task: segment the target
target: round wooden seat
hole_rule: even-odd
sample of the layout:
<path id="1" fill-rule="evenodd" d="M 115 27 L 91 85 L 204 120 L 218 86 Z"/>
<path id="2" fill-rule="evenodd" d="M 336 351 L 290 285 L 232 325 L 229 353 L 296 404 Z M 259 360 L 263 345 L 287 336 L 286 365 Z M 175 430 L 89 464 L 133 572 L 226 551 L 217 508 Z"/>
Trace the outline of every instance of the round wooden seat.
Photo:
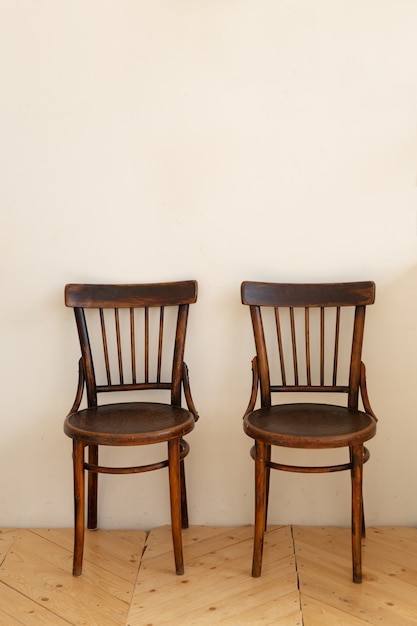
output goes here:
<path id="1" fill-rule="evenodd" d="M 133 402 L 129 403 L 120 403 L 88 408 L 69 415 L 66 419 L 64 425 L 64 433 L 74 439 L 80 440 L 87 444 L 110 445 L 137 445 L 169 441 L 184 436 L 194 428 L 195 422 L 193 414 L 189 411 L 180 407 L 159 403 Z"/>
<path id="2" fill-rule="evenodd" d="M 347 408 L 342 406 L 325 404 L 293 403 L 261 408 L 245 416 L 244 421 L 244 430 L 246 434 L 256 440 L 269 444 L 287 447 L 300 448 L 332 448 L 355 445 L 371 439 L 376 434 L 376 421 L 369 415 L 359 410 Z"/>

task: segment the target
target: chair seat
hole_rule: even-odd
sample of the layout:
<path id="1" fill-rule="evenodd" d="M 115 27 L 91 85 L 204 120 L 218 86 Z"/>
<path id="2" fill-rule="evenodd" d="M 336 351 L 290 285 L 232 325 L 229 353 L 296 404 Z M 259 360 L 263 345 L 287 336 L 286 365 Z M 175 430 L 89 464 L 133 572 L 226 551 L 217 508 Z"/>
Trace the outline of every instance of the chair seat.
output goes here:
<path id="1" fill-rule="evenodd" d="M 246 434 L 254 439 L 268 444 L 296 448 L 331 448 L 355 445 L 362 443 L 372 438 L 376 432 L 376 420 L 366 413 L 358 410 L 336 405 L 309 403 L 293 403 L 273 406 L 256 410 L 244 417 L 244 430 Z"/>
<path id="2" fill-rule="evenodd" d="M 132 402 L 126 403 L 109 404 L 82 410 L 69 415 L 66 419 L 64 425 L 64 431 L 69 437 L 83 441 L 87 444 L 110 445 L 137 445 L 162 442 L 182 437 L 193 430 L 195 422 L 193 414 L 189 411 L 179 407 L 161 403 Z"/>

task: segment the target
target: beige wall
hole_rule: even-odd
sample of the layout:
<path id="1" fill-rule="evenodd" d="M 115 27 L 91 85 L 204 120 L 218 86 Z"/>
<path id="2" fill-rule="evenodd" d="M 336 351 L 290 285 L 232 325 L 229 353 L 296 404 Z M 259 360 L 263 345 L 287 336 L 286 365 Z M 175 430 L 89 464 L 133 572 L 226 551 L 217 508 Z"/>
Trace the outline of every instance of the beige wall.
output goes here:
<path id="1" fill-rule="evenodd" d="M 239 288 L 242 279 L 311 281 L 371 279 L 377 282 L 377 304 L 369 311 L 365 350 L 371 400 L 380 419 L 378 437 L 370 443 L 372 458 L 366 469 L 366 511 L 369 524 L 415 524 L 417 519 L 416 389 L 417 383 L 417 3 L 413 0 L 293 0 L 123 0 L 0 0 L 1 306 L 1 382 L 0 526 L 72 525 L 71 445 L 61 428 L 75 391 L 78 349 L 72 313 L 63 306 L 63 286 L 70 281 L 132 282 L 197 278 L 201 293 L 190 319 L 187 359 L 201 421 L 189 439 L 192 447 L 188 468 L 191 523 L 235 524 L 252 522 L 253 491 L 249 441 L 242 432 L 241 418 L 248 401 L 253 347 L 248 311 L 240 305 Z M 349 475 L 311 477 L 275 474 L 270 521 L 303 524 L 349 524 Z M 101 526 L 150 528 L 169 521 L 165 473 L 150 476 L 102 478 Z"/>

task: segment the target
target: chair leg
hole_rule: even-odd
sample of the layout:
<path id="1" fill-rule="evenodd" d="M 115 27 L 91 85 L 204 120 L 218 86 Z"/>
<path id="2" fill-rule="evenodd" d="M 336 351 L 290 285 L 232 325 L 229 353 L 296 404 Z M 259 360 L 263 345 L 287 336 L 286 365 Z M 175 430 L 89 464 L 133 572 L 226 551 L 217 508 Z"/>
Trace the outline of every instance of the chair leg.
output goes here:
<path id="1" fill-rule="evenodd" d="M 185 472 L 185 467 L 184 460 L 181 460 L 180 465 L 181 494 L 181 525 L 183 529 L 187 529 L 189 526 L 188 514 L 187 497 L 186 487 Z"/>
<path id="2" fill-rule="evenodd" d="M 363 445 L 353 446 L 351 451 L 352 457 L 352 467 L 351 471 L 352 487 L 352 550 L 353 572 L 353 583 L 362 583 L 361 545 L 363 526 L 363 496 L 362 492 L 363 470 Z"/>
<path id="3" fill-rule="evenodd" d="M 361 535 L 361 536 L 363 540 L 366 536 L 366 528 L 365 517 L 363 499 L 363 494 L 362 496 L 362 516 Z"/>
<path id="4" fill-rule="evenodd" d="M 364 510 L 363 495 L 363 491 L 361 492 L 362 508 L 362 521 L 361 534 L 362 538 L 366 538 L 366 527 Z M 350 456 L 350 462 L 352 465 L 352 448 L 349 448 Z"/>
<path id="5" fill-rule="evenodd" d="M 73 440 L 73 461 L 74 483 L 74 544 L 73 567 L 73 576 L 80 576 L 82 572 L 83 551 L 84 545 L 85 519 L 85 487 L 84 464 L 84 446 L 83 442 Z"/>
<path id="6" fill-rule="evenodd" d="M 181 494 L 180 449 L 180 443 L 178 439 L 168 441 L 169 478 L 170 491 L 171 523 L 173 543 L 176 572 L 179 575 L 184 574 L 184 569 L 182 545 L 181 518 Z"/>
<path id="7" fill-rule="evenodd" d="M 255 515 L 254 538 L 253 554 L 252 573 L 252 577 L 259 577 L 261 574 L 264 538 L 266 522 L 267 480 L 266 469 L 267 445 L 255 440 Z"/>
<path id="8" fill-rule="evenodd" d="M 97 514 L 98 484 L 98 474 L 95 472 L 88 472 L 88 508 L 87 525 L 88 529 L 97 529 L 97 523 L 98 519 Z M 93 465 L 98 465 L 98 446 L 94 445 L 90 445 L 88 448 L 89 463 Z"/>
<path id="9" fill-rule="evenodd" d="M 266 491 L 265 514 L 265 532 L 267 529 L 268 514 L 269 502 L 269 498 L 270 476 L 271 468 L 267 465 L 265 470 L 266 474 L 265 478 L 266 486 Z M 266 460 L 268 463 L 271 459 L 271 445 L 266 445 Z"/>

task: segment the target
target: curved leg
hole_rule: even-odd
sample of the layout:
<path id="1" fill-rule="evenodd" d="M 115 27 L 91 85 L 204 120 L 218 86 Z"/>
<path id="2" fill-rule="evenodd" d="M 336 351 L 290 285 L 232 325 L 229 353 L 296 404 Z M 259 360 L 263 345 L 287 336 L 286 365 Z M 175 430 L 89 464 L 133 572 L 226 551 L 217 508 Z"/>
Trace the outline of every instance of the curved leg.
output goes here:
<path id="1" fill-rule="evenodd" d="M 74 483 L 74 544 L 73 567 L 73 576 L 80 576 L 82 572 L 83 550 L 84 546 L 85 510 L 85 488 L 84 465 L 84 446 L 83 442 L 73 440 L 73 461 Z"/>
<path id="2" fill-rule="evenodd" d="M 98 487 L 98 473 L 89 471 L 88 474 L 88 510 L 87 525 L 88 529 L 97 529 L 97 509 Z M 98 446 L 94 445 L 90 445 L 88 448 L 89 463 L 93 465 L 98 465 Z"/>
<path id="3" fill-rule="evenodd" d="M 353 571 L 353 582 L 358 583 L 362 582 L 361 546 L 363 522 L 363 500 L 362 489 L 363 467 L 363 445 L 353 446 L 351 451 L 352 457 L 352 467 L 351 471 L 352 487 L 352 549 Z"/>
<path id="4" fill-rule="evenodd" d="M 180 443 L 178 439 L 168 441 L 169 478 L 170 494 L 171 518 L 171 523 L 173 542 L 176 573 L 180 575 L 184 574 L 181 525 L 182 521 L 181 517 L 181 493 L 180 460 Z"/>
<path id="5" fill-rule="evenodd" d="M 252 576 L 258 578 L 261 574 L 262 560 L 265 528 L 266 522 L 267 481 L 266 470 L 266 466 L 267 446 L 259 441 L 255 441 L 255 516 L 254 539 L 253 553 Z"/>

